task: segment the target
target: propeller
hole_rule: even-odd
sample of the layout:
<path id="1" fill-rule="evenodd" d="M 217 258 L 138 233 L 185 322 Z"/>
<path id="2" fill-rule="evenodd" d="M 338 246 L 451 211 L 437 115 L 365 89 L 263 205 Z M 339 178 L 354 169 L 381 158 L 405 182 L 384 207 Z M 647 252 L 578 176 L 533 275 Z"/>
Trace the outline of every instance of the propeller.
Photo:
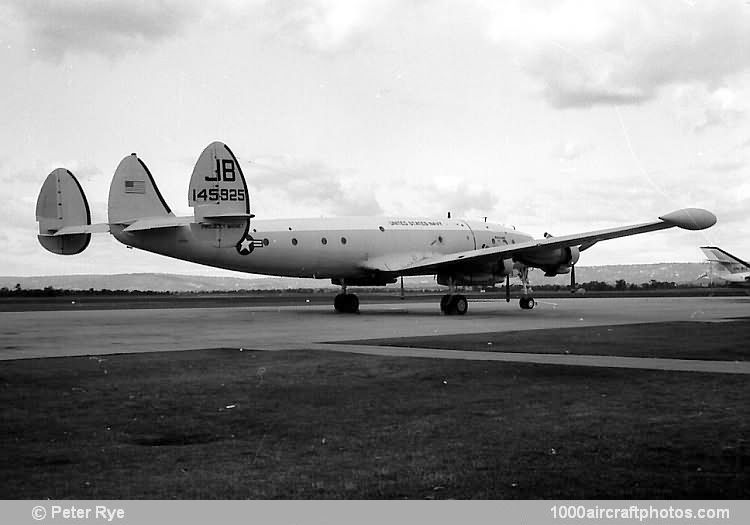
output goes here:
<path id="1" fill-rule="evenodd" d="M 510 285 L 509 281 L 510 275 L 506 275 L 506 284 L 505 288 L 506 294 L 506 302 L 510 302 Z"/>

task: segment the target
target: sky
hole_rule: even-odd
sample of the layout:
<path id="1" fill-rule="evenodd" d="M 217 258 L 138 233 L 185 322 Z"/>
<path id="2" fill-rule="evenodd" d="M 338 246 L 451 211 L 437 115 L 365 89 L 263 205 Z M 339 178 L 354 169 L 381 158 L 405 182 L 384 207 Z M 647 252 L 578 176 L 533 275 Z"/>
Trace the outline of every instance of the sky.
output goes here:
<path id="1" fill-rule="evenodd" d="M 46 252 L 36 240 L 35 202 L 43 180 L 55 167 L 67 167 L 79 178 L 90 204 L 93 222 L 105 222 L 109 182 L 120 159 L 134 151 L 148 165 L 164 197 L 177 215 L 191 215 L 186 190 L 194 162 L 205 146 L 217 139 L 229 144 L 240 161 L 250 190 L 252 211 L 259 218 L 377 215 L 482 218 L 510 225 L 538 237 L 545 232 L 562 235 L 648 221 L 680 207 L 703 207 L 717 214 L 718 224 L 705 232 L 666 231 L 603 242 L 581 255 L 580 265 L 703 261 L 698 245 L 715 244 L 743 258 L 750 258 L 750 1 L 675 1 L 312 0 L 250 1 L 0 0 L 0 178 L 5 200 L 0 209 L 0 275 L 160 272 L 209 275 L 239 275 L 126 248 L 107 234 L 96 236 L 83 254 L 65 257 Z"/>

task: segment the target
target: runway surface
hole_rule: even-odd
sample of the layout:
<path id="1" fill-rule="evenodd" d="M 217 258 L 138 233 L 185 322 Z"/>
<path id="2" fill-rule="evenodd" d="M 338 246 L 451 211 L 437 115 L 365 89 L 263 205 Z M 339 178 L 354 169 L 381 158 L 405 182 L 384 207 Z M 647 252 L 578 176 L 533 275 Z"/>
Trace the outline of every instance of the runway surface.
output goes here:
<path id="1" fill-rule="evenodd" d="M 362 304 L 360 315 L 336 314 L 331 306 L 263 306 L 255 307 L 103 310 L 77 310 L 74 304 L 66 311 L 0 312 L 0 360 L 102 354 L 151 352 L 214 348 L 273 350 L 305 349 L 415 357 L 509 361 L 553 364 L 735 373 L 750 373 L 750 363 L 689 360 L 495 352 L 477 352 L 335 344 L 330 342 L 393 337 L 509 331 L 673 321 L 719 322 L 750 315 L 750 297 L 700 298 L 586 298 L 540 299 L 535 310 L 521 310 L 515 302 L 508 304 L 501 300 L 472 301 L 467 316 L 446 317 L 440 314 L 438 305 L 430 302 Z"/>

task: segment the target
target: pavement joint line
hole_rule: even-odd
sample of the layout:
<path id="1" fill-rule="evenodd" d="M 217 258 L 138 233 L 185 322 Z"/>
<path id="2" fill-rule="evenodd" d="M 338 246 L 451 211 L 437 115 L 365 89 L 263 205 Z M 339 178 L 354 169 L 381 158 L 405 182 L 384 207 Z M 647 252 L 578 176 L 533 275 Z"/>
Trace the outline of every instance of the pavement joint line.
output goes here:
<path id="1" fill-rule="evenodd" d="M 398 357 L 413 357 L 489 361 L 512 362 L 573 366 L 602 367 L 673 371 L 743 374 L 750 374 L 750 362 L 738 361 L 717 361 L 682 359 L 611 356 L 571 354 L 557 354 L 473 351 L 427 348 L 325 343 L 308 344 L 306 349 Z"/>

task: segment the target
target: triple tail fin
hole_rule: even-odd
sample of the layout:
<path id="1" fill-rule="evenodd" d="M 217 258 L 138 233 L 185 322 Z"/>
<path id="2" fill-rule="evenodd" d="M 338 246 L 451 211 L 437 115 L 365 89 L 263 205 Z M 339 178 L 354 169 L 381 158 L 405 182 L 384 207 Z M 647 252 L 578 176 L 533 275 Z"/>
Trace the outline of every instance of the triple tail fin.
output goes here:
<path id="1" fill-rule="evenodd" d="M 129 225 L 140 219 L 170 217 L 174 216 L 157 187 L 150 172 L 144 162 L 134 153 L 123 158 L 116 170 L 110 185 L 108 208 L 109 224 Z"/>

